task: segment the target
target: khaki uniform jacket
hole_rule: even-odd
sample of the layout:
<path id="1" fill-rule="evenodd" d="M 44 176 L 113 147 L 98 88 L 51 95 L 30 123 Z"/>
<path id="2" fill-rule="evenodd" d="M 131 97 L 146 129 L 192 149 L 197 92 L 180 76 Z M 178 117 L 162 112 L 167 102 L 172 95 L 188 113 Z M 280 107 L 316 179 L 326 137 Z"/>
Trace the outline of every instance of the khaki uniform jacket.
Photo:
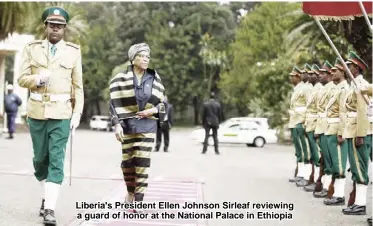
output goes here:
<path id="1" fill-rule="evenodd" d="M 297 124 L 306 122 L 305 121 L 306 109 L 306 93 L 309 88 L 309 86 L 302 82 L 301 82 L 295 86 L 291 97 L 289 113 L 289 128 L 295 128 Z"/>
<path id="2" fill-rule="evenodd" d="M 347 91 L 349 88 L 348 82 L 345 80 L 341 82 L 340 82 L 332 92 L 329 102 L 326 107 L 327 117 L 327 129 L 325 133 L 325 135 L 342 135 L 342 133 L 346 116 L 346 111 L 343 104 L 342 103 L 346 96 Z"/>
<path id="3" fill-rule="evenodd" d="M 369 104 L 367 112 L 368 113 L 369 127 L 367 133 L 368 135 L 372 135 L 373 133 L 373 104 L 372 91 L 373 85 L 371 84 L 367 84 L 369 85 L 364 86 L 361 90 L 363 94 L 368 96 L 369 98 Z"/>
<path id="4" fill-rule="evenodd" d="M 24 49 L 20 64 L 20 76 L 17 83 L 22 87 L 29 89 L 31 93 L 43 94 L 44 92 L 48 94 L 70 94 L 75 100 L 75 105 L 73 108 L 71 100 L 51 102 L 49 101 L 42 102 L 29 98 L 27 106 L 27 114 L 30 118 L 43 120 L 48 119 L 70 119 L 73 112 L 82 114 L 84 102 L 82 70 L 81 53 L 79 46 L 62 40 L 56 44 L 57 48 L 56 54 L 52 57 L 49 51 L 48 40 L 39 40 L 28 43 Z M 38 87 L 34 76 L 47 69 L 51 71 L 51 75 L 46 86 Z"/>
<path id="5" fill-rule="evenodd" d="M 346 120 L 343 133 L 343 138 L 347 138 L 364 137 L 367 135 L 369 127 L 368 112 L 368 107 L 361 95 L 358 93 L 354 83 L 351 83 L 350 89 L 349 89 L 345 99 L 343 102 L 346 109 Z M 361 88 L 370 84 L 364 79 L 362 75 L 358 75 L 355 79 L 357 86 Z"/>
<path id="6" fill-rule="evenodd" d="M 312 88 L 307 96 L 307 100 L 306 109 L 307 107 L 306 114 L 306 120 L 305 122 L 306 132 L 310 132 L 315 130 L 316 126 L 317 116 L 317 109 L 316 104 L 317 98 L 316 98 L 319 91 L 323 86 L 321 83 L 317 83 Z"/>
<path id="7" fill-rule="evenodd" d="M 316 104 L 318 117 L 316 123 L 315 134 L 323 134 L 325 133 L 327 129 L 326 114 L 326 106 L 328 103 L 330 99 L 332 92 L 335 87 L 335 85 L 332 81 L 323 86 L 319 91 L 317 96 L 317 100 Z"/>

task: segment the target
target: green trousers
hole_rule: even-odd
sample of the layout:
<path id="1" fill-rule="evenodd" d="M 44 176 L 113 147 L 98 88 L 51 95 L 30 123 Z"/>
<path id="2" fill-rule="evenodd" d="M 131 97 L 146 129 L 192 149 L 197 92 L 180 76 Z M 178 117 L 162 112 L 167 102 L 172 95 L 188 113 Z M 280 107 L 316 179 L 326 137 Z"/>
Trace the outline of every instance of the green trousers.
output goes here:
<path id="1" fill-rule="evenodd" d="M 352 180 L 357 183 L 359 184 L 363 184 L 367 185 L 369 181 L 368 174 L 369 155 L 370 151 L 367 149 L 367 145 L 364 141 L 364 145 L 362 145 L 358 148 L 356 148 L 355 142 L 355 138 L 348 138 L 344 141 L 346 142 L 346 146 L 343 148 L 347 149 L 348 153 L 348 154 L 352 176 Z"/>
<path id="2" fill-rule="evenodd" d="M 320 148 L 323 155 L 324 169 L 324 173 L 327 175 L 332 175 L 332 159 L 329 152 L 328 147 L 328 143 L 327 136 L 323 134 L 322 133 L 319 137 L 318 142 Z"/>
<path id="3" fill-rule="evenodd" d="M 297 158 L 297 162 L 301 162 L 308 163 L 310 162 L 310 152 L 305 139 L 305 131 L 301 123 L 300 123 L 296 125 L 296 128 L 292 128 L 291 130 L 292 140 L 294 144 L 295 148 L 296 154 L 295 154 Z"/>
<path id="4" fill-rule="evenodd" d="M 314 131 L 309 131 L 311 132 L 307 132 L 307 136 L 308 146 L 311 153 L 311 162 L 317 167 L 321 166 L 320 165 L 320 151 L 318 146 L 314 137 Z"/>
<path id="5" fill-rule="evenodd" d="M 346 177 L 346 167 L 347 161 L 348 151 L 345 146 L 348 144 L 344 141 L 340 146 L 338 143 L 337 135 L 327 135 L 327 142 L 328 152 L 331 160 L 332 168 L 332 176 L 338 179 L 341 179 Z"/>
<path id="6" fill-rule="evenodd" d="M 66 143 L 67 143 L 70 132 L 70 120 L 56 120 L 52 119 L 46 120 L 39 120 L 28 118 L 28 123 L 30 130 L 33 146 L 34 154 L 33 163 L 35 172 L 34 173 L 35 177 L 40 181 L 46 179 L 46 182 L 52 182 L 58 184 L 62 184 L 64 176 L 64 163 Z"/>

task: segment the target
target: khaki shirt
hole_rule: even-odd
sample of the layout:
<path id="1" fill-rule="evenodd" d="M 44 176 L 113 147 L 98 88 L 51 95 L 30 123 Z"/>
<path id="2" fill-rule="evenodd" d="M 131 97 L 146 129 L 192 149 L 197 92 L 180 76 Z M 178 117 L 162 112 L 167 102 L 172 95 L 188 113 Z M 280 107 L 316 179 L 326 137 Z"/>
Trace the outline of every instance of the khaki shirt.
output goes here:
<path id="1" fill-rule="evenodd" d="M 317 116 L 317 110 L 316 103 L 317 99 L 316 97 L 319 91 L 323 86 L 321 83 L 318 83 L 314 85 L 316 86 L 312 86 L 312 88 L 307 96 L 306 113 L 306 120 L 305 122 L 306 132 L 310 132 L 315 130 L 316 126 Z"/>
<path id="2" fill-rule="evenodd" d="M 367 112 L 368 113 L 369 127 L 367 133 L 368 135 L 372 135 L 373 133 L 373 105 L 372 90 L 373 86 L 372 84 L 368 84 L 361 89 L 362 93 L 368 96 L 369 98 L 369 104 Z"/>
<path id="3" fill-rule="evenodd" d="M 330 99 L 332 92 L 335 87 L 335 84 L 331 81 L 321 88 L 318 93 L 316 98 L 317 98 L 316 106 L 317 110 L 318 117 L 316 123 L 315 134 L 323 134 L 325 133 L 327 129 L 326 114 L 326 106 Z"/>
<path id="4" fill-rule="evenodd" d="M 347 92 L 346 97 L 343 102 L 346 109 L 346 119 L 343 134 L 343 138 L 347 138 L 364 137 L 367 135 L 369 127 L 368 112 L 368 107 L 361 95 L 357 91 L 356 86 L 352 82 L 350 88 Z M 364 79 L 362 75 L 360 75 L 355 78 L 358 87 L 364 87 L 370 84 Z M 365 98 L 368 100 L 370 98 Z"/>
<path id="5" fill-rule="evenodd" d="M 306 109 L 306 93 L 308 89 L 309 91 L 309 86 L 302 82 L 301 82 L 295 86 L 291 97 L 289 113 L 289 128 L 295 128 L 297 124 L 306 122 L 305 121 Z"/>
<path id="6" fill-rule="evenodd" d="M 342 103 L 346 95 L 347 91 L 349 88 L 349 86 L 346 80 L 345 80 L 336 85 L 335 89 L 333 89 L 331 93 L 331 97 L 326 107 L 327 119 L 327 129 L 325 133 L 325 135 L 342 135 L 342 129 L 339 129 L 344 127 L 345 117 L 346 119 L 346 113 L 344 107 Z"/>
<path id="7" fill-rule="evenodd" d="M 60 94 L 70 94 L 75 100 L 75 106 L 72 106 L 71 100 L 63 101 L 56 101 L 52 102 L 47 99 L 43 102 L 29 98 L 27 105 L 27 113 L 28 117 L 41 120 L 50 119 L 70 119 L 73 112 L 82 114 L 84 102 L 82 67 L 80 47 L 72 43 L 61 41 L 56 44 L 57 48 L 56 54 L 52 57 L 49 51 L 47 40 L 39 40 L 28 43 L 24 49 L 20 64 L 20 75 L 17 81 L 20 86 L 29 89 L 31 93 L 51 95 Z M 48 81 L 47 86 L 37 87 L 35 76 L 45 69 L 51 70 L 51 74 Z"/>

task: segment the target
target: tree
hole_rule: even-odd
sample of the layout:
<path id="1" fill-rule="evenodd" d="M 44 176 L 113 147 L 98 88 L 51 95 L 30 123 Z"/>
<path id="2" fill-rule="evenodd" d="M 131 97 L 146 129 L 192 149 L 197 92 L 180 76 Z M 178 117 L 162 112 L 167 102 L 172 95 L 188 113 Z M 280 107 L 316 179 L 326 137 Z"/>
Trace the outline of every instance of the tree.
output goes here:
<path id="1" fill-rule="evenodd" d="M 37 14 L 33 9 L 35 8 L 39 8 L 40 3 L 15 2 L 0 2 L 0 40 L 7 38 L 9 34 L 13 34 L 11 33 L 16 32 L 22 33 L 27 27 L 28 23 L 32 18 L 36 17 L 40 17 L 41 14 Z"/>
<path id="2" fill-rule="evenodd" d="M 152 32 L 146 32 L 145 41 L 149 43 L 152 53 L 152 57 L 151 64 L 154 65 L 159 72 L 166 87 L 166 91 L 170 100 L 174 105 L 176 111 L 182 112 L 188 105 L 193 104 L 195 111 L 195 124 L 199 124 L 198 115 L 202 102 L 209 86 L 215 88 L 213 77 L 219 80 L 220 66 L 223 64 L 212 64 L 213 55 L 209 58 L 209 62 L 213 69 L 210 82 L 203 77 L 204 71 L 203 57 L 208 57 L 205 53 L 209 52 L 213 54 L 218 53 L 223 53 L 234 37 L 234 29 L 236 25 L 233 14 L 228 7 L 219 5 L 215 3 L 160 3 L 157 5 L 151 5 L 151 16 L 152 20 L 148 23 L 147 31 L 157 31 L 156 33 Z M 203 47 L 202 36 L 207 33 L 214 37 L 213 48 L 206 49 L 202 50 Z"/>
<path id="3" fill-rule="evenodd" d="M 287 99 L 286 98 L 290 89 L 288 78 L 288 74 L 291 67 L 295 62 L 289 62 L 284 53 L 286 53 L 285 38 L 283 34 L 292 22 L 298 19 L 297 15 L 282 16 L 296 9 L 299 5 L 292 3 L 272 3 L 266 2 L 254 8 L 256 9 L 242 19 L 237 31 L 235 42 L 231 45 L 232 61 L 231 65 L 223 74 L 219 86 L 223 93 L 225 102 L 233 104 L 238 109 L 238 113 L 243 116 L 251 113 L 262 114 L 254 116 L 266 116 L 271 117 L 272 127 L 281 124 L 281 119 L 284 113 L 283 106 Z M 261 106 L 261 110 L 257 112 L 257 106 Z"/>

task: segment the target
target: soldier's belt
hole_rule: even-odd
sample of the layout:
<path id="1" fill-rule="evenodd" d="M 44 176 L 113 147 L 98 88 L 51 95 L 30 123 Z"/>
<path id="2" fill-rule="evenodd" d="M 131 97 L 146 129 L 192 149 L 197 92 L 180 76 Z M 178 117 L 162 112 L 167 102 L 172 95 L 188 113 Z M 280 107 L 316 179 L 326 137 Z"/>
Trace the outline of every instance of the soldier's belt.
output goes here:
<path id="1" fill-rule="evenodd" d="M 297 107 L 293 110 L 296 110 L 294 111 L 298 113 L 302 113 L 306 112 L 306 109 L 308 108 L 304 107 Z"/>
<path id="2" fill-rule="evenodd" d="M 347 117 L 350 118 L 356 118 L 357 116 L 357 112 L 347 112 Z"/>
<path id="3" fill-rule="evenodd" d="M 316 114 L 309 113 L 305 116 L 308 118 L 316 118 L 319 116 Z"/>
<path id="4" fill-rule="evenodd" d="M 45 102 L 65 102 L 71 99 L 71 95 L 69 94 L 53 94 L 47 93 L 43 94 L 35 93 L 30 93 L 30 98 L 36 101 Z"/>
<path id="5" fill-rule="evenodd" d="M 318 118 L 326 118 L 327 116 L 327 114 L 325 113 L 318 113 L 317 116 L 318 114 Z"/>
<path id="6" fill-rule="evenodd" d="M 327 121 L 329 124 L 338 123 L 340 122 L 340 118 L 327 118 Z"/>

